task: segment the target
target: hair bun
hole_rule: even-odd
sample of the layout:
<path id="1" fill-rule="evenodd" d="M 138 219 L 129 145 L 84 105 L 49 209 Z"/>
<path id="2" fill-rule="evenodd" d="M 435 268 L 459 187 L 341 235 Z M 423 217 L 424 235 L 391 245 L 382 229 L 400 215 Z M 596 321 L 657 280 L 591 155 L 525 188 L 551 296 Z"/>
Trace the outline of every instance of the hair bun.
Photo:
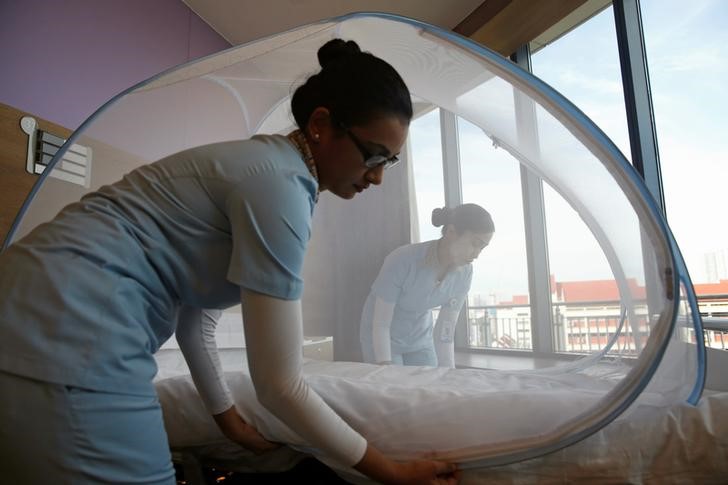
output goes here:
<path id="1" fill-rule="evenodd" d="M 432 211 L 431 220 L 433 226 L 437 227 L 444 226 L 448 222 L 450 210 L 446 207 L 441 208 L 437 208 Z"/>
<path id="2" fill-rule="evenodd" d="M 345 57 L 361 53 L 361 50 L 356 42 L 350 40 L 346 41 L 337 38 L 329 41 L 320 48 L 317 53 L 319 64 L 323 68 Z"/>

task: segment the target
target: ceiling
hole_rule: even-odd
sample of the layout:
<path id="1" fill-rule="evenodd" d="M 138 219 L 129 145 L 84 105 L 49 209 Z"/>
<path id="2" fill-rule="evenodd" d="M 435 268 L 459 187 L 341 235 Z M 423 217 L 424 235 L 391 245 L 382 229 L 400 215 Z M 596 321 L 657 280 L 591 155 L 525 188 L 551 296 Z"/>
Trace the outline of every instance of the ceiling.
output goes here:
<path id="1" fill-rule="evenodd" d="M 392 13 L 420 20 L 468 36 L 506 56 L 512 54 L 521 44 L 530 43 L 532 52 L 550 43 L 611 4 L 611 0 L 266 0 L 183 0 L 193 11 L 232 45 L 237 45 L 314 22 L 350 13 L 363 11 Z"/>
<path id="2" fill-rule="evenodd" d="M 393 13 L 430 23 L 451 30 L 475 9 L 482 4 L 484 0 L 266 0 L 183 0 L 189 7 L 232 45 L 236 45 L 316 21 L 360 11 L 371 11 Z"/>

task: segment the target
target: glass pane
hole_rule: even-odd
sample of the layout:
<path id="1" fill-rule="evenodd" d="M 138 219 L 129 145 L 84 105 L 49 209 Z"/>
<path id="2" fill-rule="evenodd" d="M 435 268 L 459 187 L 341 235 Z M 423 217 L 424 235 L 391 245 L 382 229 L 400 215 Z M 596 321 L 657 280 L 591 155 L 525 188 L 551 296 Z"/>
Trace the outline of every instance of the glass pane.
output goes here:
<path id="1" fill-rule="evenodd" d="M 643 273 L 639 260 L 625 269 L 632 296 L 636 301 L 630 315 L 625 315 L 615 276 L 596 238 L 575 210 L 549 184 L 544 183 L 544 203 L 546 217 L 553 311 L 553 344 L 556 351 L 586 353 L 598 352 L 608 347 L 610 353 L 637 353 L 643 333 L 647 331 L 647 311 L 643 301 L 645 292 Z M 609 7 L 555 42 L 536 52 L 532 57 L 533 72 L 558 90 L 594 121 L 615 143 L 628 159 L 630 154 L 628 131 L 613 10 Z M 640 245 L 639 231 L 630 231 L 630 244 Z M 541 134 L 541 142 L 547 145 L 550 138 Z"/>
<path id="2" fill-rule="evenodd" d="M 473 263 L 474 271 L 469 297 L 468 333 L 469 345 L 475 347 L 532 349 L 528 280 L 528 273 L 525 243 L 519 162 L 503 149 L 497 149 L 481 129 L 459 117 L 458 124 L 463 198 L 463 202 L 479 204 L 491 213 L 497 230 L 490 244 Z"/>
<path id="3" fill-rule="evenodd" d="M 667 217 L 686 262 L 698 297 L 701 314 L 707 318 L 708 327 L 712 318 L 727 318 L 728 311 L 728 226 L 714 218 L 725 204 L 725 185 L 728 178 L 728 139 L 725 135 L 725 114 L 728 110 L 728 100 L 725 95 L 725 87 L 728 76 L 725 60 L 728 55 L 728 33 L 724 27 L 728 17 L 728 3 L 721 1 L 684 2 L 676 0 L 643 0 L 641 4 L 661 163 Z M 707 331 L 705 343 L 714 348 L 726 348 L 728 340 L 723 332 Z"/>
<path id="4" fill-rule="evenodd" d="M 631 159 L 628 130 L 621 77 L 621 72 L 613 10 L 611 6 L 552 43 L 534 53 L 532 57 L 532 69 L 534 74 L 549 84 L 570 100 L 598 125 L 611 139 L 628 159 Z"/>
<path id="5" fill-rule="evenodd" d="M 627 316 L 624 312 L 617 283 L 603 251 L 594 236 L 575 210 L 555 191 L 544 182 L 544 205 L 545 209 L 552 297 L 554 351 L 562 352 L 593 353 L 609 347 L 610 353 L 620 353 L 635 354 L 640 343 L 634 337 L 635 324 L 640 336 L 648 332 L 644 282 L 633 277 L 628 279 L 633 295 L 642 300 L 636 302 L 634 315 Z"/>
<path id="6" fill-rule="evenodd" d="M 444 206 L 445 202 L 440 125 L 440 109 L 435 109 L 411 122 L 409 136 L 409 145 L 412 153 L 411 158 L 416 198 L 416 210 L 418 223 L 419 235 L 413 242 L 432 240 L 440 238 L 440 229 L 435 227 L 431 223 L 431 216 L 433 209 Z"/>

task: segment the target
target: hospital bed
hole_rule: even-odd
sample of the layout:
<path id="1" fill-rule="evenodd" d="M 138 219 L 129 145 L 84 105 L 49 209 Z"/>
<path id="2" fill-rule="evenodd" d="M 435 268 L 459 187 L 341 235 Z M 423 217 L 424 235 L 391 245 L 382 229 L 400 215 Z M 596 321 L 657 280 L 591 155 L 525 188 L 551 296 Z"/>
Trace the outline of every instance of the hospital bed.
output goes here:
<path id="1" fill-rule="evenodd" d="M 682 405 L 665 408 L 659 395 L 645 395 L 628 412 L 595 434 L 567 448 L 537 458 L 498 467 L 477 466 L 477 456 L 487 450 L 486 440 L 491 444 L 560 424 L 562 418 L 599 400 L 609 387 L 609 383 L 584 385 L 583 376 L 565 376 L 561 374 L 388 366 L 306 359 L 303 369 L 308 382 L 336 411 L 372 443 L 393 458 L 408 459 L 431 454 L 463 463 L 463 483 L 649 483 L 728 483 L 728 393 L 707 392 L 698 406 Z M 174 458 L 185 466 L 187 483 L 194 483 L 194 467 L 207 466 L 238 472 L 280 472 L 292 468 L 304 457 L 313 455 L 351 483 L 370 483 L 363 476 L 312 448 L 258 403 L 245 364 L 244 349 L 221 351 L 226 377 L 240 413 L 269 439 L 289 445 L 262 456 L 252 454 L 224 438 L 202 404 L 178 351 L 163 351 L 158 357 L 160 369 L 156 384 L 164 414 L 165 424 Z"/>

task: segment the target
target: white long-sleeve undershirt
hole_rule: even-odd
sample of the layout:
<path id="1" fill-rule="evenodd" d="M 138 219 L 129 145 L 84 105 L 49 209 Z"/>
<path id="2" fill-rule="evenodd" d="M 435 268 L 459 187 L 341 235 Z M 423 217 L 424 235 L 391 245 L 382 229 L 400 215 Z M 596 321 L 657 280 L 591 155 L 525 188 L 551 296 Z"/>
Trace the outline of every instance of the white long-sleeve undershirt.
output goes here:
<path id="1" fill-rule="evenodd" d="M 302 375 L 302 363 L 303 329 L 300 300 L 288 301 L 244 290 L 241 294 L 247 355 L 252 380 L 260 403 L 313 446 L 323 451 L 345 465 L 352 466 L 360 462 L 367 448 L 367 441 L 338 416 L 308 385 Z"/>
<path id="2" fill-rule="evenodd" d="M 184 305 L 180 308 L 176 333 L 176 338 L 189 368 L 192 379 L 208 412 L 214 415 L 219 414 L 233 406 L 234 402 L 224 377 L 216 343 L 215 334 L 217 322 L 222 314 L 222 310 L 212 310 L 196 308 Z"/>
<path id="3" fill-rule="evenodd" d="M 375 363 L 391 362 L 391 327 L 395 305 L 385 301 L 378 297 L 376 297 L 374 304 L 372 319 L 372 340 Z"/>
<path id="4" fill-rule="evenodd" d="M 313 446 L 322 450 L 342 463 L 351 466 L 356 464 L 362 459 L 367 446 L 366 440 L 341 419 L 306 383 L 301 374 L 303 338 L 300 301 L 288 301 L 244 291 L 243 310 L 247 357 L 251 375 L 259 400 L 263 405 Z M 176 335 L 196 387 L 206 407 L 211 414 L 219 414 L 235 404 L 224 378 L 215 340 L 216 325 L 222 311 L 206 310 L 184 306 L 180 310 Z"/>

